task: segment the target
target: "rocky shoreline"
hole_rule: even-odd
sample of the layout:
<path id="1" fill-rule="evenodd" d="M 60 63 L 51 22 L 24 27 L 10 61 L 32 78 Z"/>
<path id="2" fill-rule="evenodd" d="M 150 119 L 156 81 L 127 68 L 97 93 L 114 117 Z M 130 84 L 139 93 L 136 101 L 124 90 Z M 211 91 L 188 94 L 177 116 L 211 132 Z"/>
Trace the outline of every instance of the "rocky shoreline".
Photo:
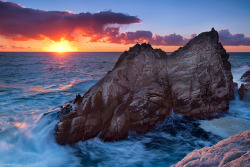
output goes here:
<path id="1" fill-rule="evenodd" d="M 245 167 L 249 166 L 250 162 L 250 130 L 246 131 L 244 131 L 230 137 L 219 142 L 215 145 L 210 147 L 205 147 L 201 149 L 193 151 L 176 164 L 171 166 L 172 167 L 184 167 L 192 166 L 201 167 L 206 166 L 213 167 Z"/>
<path id="2" fill-rule="evenodd" d="M 224 114 L 229 107 L 229 100 L 234 97 L 234 89 L 231 71 L 231 65 L 228 59 L 229 56 L 219 41 L 218 32 L 213 29 L 211 31 L 202 33 L 190 41 L 187 45 L 168 55 L 160 49 L 153 49 L 150 44 L 138 44 L 123 53 L 114 67 L 106 76 L 93 86 L 85 93 L 83 97 L 79 96 L 70 104 L 74 107 L 74 111 L 67 114 L 62 117 L 56 127 L 55 135 L 56 141 L 60 144 L 68 144 L 89 139 L 98 136 L 105 141 L 120 140 L 126 138 L 129 131 L 134 131 L 137 133 L 144 133 L 151 130 L 173 112 L 194 119 L 209 119 Z"/>

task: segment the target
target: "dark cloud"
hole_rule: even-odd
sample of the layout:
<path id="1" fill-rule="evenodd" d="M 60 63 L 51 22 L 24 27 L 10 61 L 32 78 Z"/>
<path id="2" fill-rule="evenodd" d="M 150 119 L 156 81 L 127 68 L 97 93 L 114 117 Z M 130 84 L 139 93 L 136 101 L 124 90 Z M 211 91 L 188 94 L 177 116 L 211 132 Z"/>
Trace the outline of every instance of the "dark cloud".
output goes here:
<path id="1" fill-rule="evenodd" d="M 157 35 L 155 34 L 154 36 L 149 42 L 153 44 L 154 45 L 159 45 L 174 46 L 181 46 L 186 44 L 189 40 L 190 39 L 187 39 L 181 36 L 182 35 L 171 34 L 164 36 Z"/>
<path id="2" fill-rule="evenodd" d="M 10 2 L 6 2 L 0 1 L 0 35 L 17 40 L 25 40 L 32 39 L 41 40 L 46 37 L 56 41 L 60 40 L 63 37 L 68 40 L 74 40 L 74 37 L 72 36 L 72 32 L 77 32 L 84 36 L 91 37 L 97 36 L 103 32 L 105 26 L 112 24 L 127 24 L 140 23 L 140 21 L 137 17 L 128 15 L 121 13 L 116 13 L 109 11 L 105 11 L 93 14 L 89 13 L 84 13 L 74 14 L 69 12 L 51 11 L 33 10 L 35 9 L 21 7 L 20 5 Z"/>
<path id="3" fill-rule="evenodd" d="M 227 28 L 226 30 L 222 30 L 218 31 L 220 39 L 220 41 L 221 41 L 223 45 L 232 46 L 237 46 L 241 45 L 250 46 L 250 39 L 249 37 L 245 37 L 245 35 L 243 34 L 231 34 Z"/>
<path id="4" fill-rule="evenodd" d="M 145 31 L 139 30 L 141 31 L 130 32 L 120 33 L 120 28 L 114 27 L 107 27 L 104 31 L 101 38 L 99 39 L 95 39 L 98 41 L 105 40 L 103 41 L 111 43 L 126 44 L 133 44 L 137 42 L 146 42 L 151 40 L 153 35 L 151 31 Z"/>
<path id="5" fill-rule="evenodd" d="M 95 39 L 92 39 L 92 42 L 105 42 L 121 44 L 134 44 L 138 42 L 140 43 L 145 42 L 149 42 L 154 45 L 160 45 L 175 46 L 179 46 L 184 45 L 190 40 L 185 38 L 184 38 L 180 35 L 172 34 L 165 36 L 156 35 L 156 33 L 153 37 L 153 33 L 150 31 L 145 31 L 141 30 L 133 32 L 130 32 L 120 33 L 120 28 L 109 27 L 105 29 L 103 34 Z"/>

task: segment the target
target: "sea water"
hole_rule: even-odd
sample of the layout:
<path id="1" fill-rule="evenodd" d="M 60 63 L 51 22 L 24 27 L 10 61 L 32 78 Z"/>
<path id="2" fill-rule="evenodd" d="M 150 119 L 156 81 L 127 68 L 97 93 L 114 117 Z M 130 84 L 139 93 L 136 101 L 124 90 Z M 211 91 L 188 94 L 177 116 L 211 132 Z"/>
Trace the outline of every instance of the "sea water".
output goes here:
<path id="1" fill-rule="evenodd" d="M 230 102 L 230 109 L 224 117 L 207 121 L 189 121 L 182 118 L 181 116 L 173 114 L 168 118 L 153 131 L 142 135 L 138 135 L 132 132 L 127 139 L 116 142 L 104 142 L 97 137 L 84 142 L 79 142 L 73 145 L 61 146 L 56 143 L 54 137 L 54 128 L 58 120 L 52 116 L 43 116 L 43 113 L 56 111 L 64 104 L 75 98 L 75 95 L 79 93 L 82 95 L 93 85 L 100 79 L 105 76 L 107 72 L 113 68 L 121 53 L 14 53 L 0 53 L 0 166 L 54 167 L 67 166 L 159 166 L 169 166 L 177 162 L 193 150 L 208 146 L 215 144 L 219 141 L 241 131 L 250 129 L 250 102 L 240 101 L 237 95 L 235 100 Z M 232 71 L 234 78 L 234 82 L 241 84 L 240 77 L 244 72 L 250 69 L 250 53 L 230 53 L 230 59 L 232 66 Z"/>

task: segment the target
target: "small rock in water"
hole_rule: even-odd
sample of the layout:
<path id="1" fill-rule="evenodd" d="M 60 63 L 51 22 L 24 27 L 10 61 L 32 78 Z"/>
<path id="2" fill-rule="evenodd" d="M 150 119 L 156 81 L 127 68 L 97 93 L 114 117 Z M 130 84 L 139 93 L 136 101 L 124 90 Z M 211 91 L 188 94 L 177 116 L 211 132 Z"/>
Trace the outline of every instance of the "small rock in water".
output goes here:
<path id="1" fill-rule="evenodd" d="M 250 70 L 246 72 L 241 76 L 241 80 L 244 82 L 246 83 L 242 83 L 239 89 L 239 96 L 241 100 L 250 101 Z"/>
<path id="2" fill-rule="evenodd" d="M 242 75 L 240 79 L 244 82 L 250 82 L 250 70 L 247 71 Z"/>
<path id="3" fill-rule="evenodd" d="M 245 100 L 243 99 L 249 100 L 250 100 L 250 99 L 249 99 L 246 97 L 250 92 L 249 93 L 250 87 L 250 83 L 246 84 L 241 84 L 241 85 L 239 89 L 239 95 L 240 99 Z"/>

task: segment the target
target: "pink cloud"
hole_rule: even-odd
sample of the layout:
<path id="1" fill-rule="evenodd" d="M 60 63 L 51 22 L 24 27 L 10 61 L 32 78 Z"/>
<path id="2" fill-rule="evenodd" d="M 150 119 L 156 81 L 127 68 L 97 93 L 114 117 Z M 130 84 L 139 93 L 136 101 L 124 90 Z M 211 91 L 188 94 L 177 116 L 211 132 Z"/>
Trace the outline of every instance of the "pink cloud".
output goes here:
<path id="1" fill-rule="evenodd" d="M 220 41 L 221 41 L 223 45 L 232 46 L 237 46 L 241 45 L 250 46 L 250 37 L 247 37 L 243 34 L 231 34 L 229 30 L 227 29 L 223 30 L 219 30 L 218 32 L 220 37 Z"/>

